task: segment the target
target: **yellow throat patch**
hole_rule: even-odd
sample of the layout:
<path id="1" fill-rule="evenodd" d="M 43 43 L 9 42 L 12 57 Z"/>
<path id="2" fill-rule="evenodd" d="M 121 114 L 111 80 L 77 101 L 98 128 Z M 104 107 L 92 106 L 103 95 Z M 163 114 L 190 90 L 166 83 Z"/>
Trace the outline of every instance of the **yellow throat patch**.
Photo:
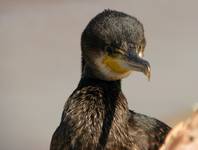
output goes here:
<path id="1" fill-rule="evenodd" d="M 127 69 L 120 65 L 117 59 L 106 55 L 103 59 L 102 63 L 106 65 L 107 67 L 111 69 L 111 71 L 115 72 L 113 73 L 123 74 L 128 72 L 131 71 Z"/>

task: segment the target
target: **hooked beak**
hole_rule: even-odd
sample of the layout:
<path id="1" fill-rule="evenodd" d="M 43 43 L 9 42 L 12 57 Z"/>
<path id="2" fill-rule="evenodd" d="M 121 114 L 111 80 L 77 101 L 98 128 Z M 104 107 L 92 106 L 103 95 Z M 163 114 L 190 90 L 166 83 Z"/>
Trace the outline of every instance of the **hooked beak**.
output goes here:
<path id="1" fill-rule="evenodd" d="M 131 52 L 127 53 L 125 50 L 124 54 L 122 50 L 122 55 L 128 69 L 144 73 L 144 76 L 145 74 L 150 82 L 151 70 L 151 68 L 149 62 L 145 60 L 136 53 L 134 51 L 133 53 Z"/>
<path id="2" fill-rule="evenodd" d="M 149 62 L 143 59 L 137 55 L 129 58 L 128 57 L 127 63 L 130 69 L 133 70 L 137 71 L 142 72 L 146 75 L 149 81 L 150 81 L 151 72 L 151 68 Z"/>

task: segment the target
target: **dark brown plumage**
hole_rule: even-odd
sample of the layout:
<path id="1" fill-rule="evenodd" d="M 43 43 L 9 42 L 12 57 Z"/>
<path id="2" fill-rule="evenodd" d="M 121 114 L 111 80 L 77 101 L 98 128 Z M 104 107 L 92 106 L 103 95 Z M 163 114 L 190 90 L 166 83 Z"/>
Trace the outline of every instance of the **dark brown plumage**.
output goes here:
<path id="1" fill-rule="evenodd" d="M 149 63 L 140 57 L 140 52 L 142 55 L 145 45 L 145 41 L 142 24 L 135 18 L 121 12 L 106 10 L 91 20 L 82 35 L 82 74 L 81 79 L 77 88 L 71 95 L 65 104 L 60 125 L 56 130 L 52 138 L 50 150 L 85 150 L 89 149 L 108 150 L 157 150 L 162 143 L 166 135 L 170 129 L 167 125 L 155 119 L 129 110 L 127 101 L 121 90 L 121 79 L 129 74 L 131 70 L 140 71 L 144 73 L 145 75 L 150 76 L 150 67 Z"/>

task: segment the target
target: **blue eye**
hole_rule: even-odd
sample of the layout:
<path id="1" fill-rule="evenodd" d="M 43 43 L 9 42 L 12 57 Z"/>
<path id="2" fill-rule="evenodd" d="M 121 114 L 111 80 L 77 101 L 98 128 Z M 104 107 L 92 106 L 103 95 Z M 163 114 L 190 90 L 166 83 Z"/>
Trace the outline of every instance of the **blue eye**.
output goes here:
<path id="1" fill-rule="evenodd" d="M 112 54 L 114 49 L 112 49 L 114 48 L 110 46 L 106 46 L 105 49 L 109 54 Z"/>

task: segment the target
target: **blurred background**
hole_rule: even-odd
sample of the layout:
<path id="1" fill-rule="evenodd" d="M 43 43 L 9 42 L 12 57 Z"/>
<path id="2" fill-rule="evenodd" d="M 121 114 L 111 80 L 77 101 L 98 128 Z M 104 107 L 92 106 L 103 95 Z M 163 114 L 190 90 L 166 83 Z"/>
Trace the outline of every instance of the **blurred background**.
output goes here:
<path id="1" fill-rule="evenodd" d="M 123 1 L 113 0 L 100 0 L 100 1 L 88 0 L 84 1 L 76 0 L 0 0 L 0 125 L 0 150 L 45 150 L 49 149 L 50 139 L 55 129 L 59 124 L 64 104 L 67 98 L 76 87 L 80 78 L 80 39 L 81 33 L 91 18 L 106 8 L 115 9 L 137 17 L 144 25 L 147 42 L 145 57 L 150 63 L 152 67 L 152 74 L 150 83 L 142 73 L 135 73 L 131 76 L 123 80 L 123 90 L 128 100 L 131 109 L 157 118 L 173 126 L 179 121 L 190 114 L 194 105 L 198 102 L 198 30 L 198 11 L 197 7 L 198 3 L 196 0 L 152 0 L 148 1 L 144 0 L 127 0 Z"/>

